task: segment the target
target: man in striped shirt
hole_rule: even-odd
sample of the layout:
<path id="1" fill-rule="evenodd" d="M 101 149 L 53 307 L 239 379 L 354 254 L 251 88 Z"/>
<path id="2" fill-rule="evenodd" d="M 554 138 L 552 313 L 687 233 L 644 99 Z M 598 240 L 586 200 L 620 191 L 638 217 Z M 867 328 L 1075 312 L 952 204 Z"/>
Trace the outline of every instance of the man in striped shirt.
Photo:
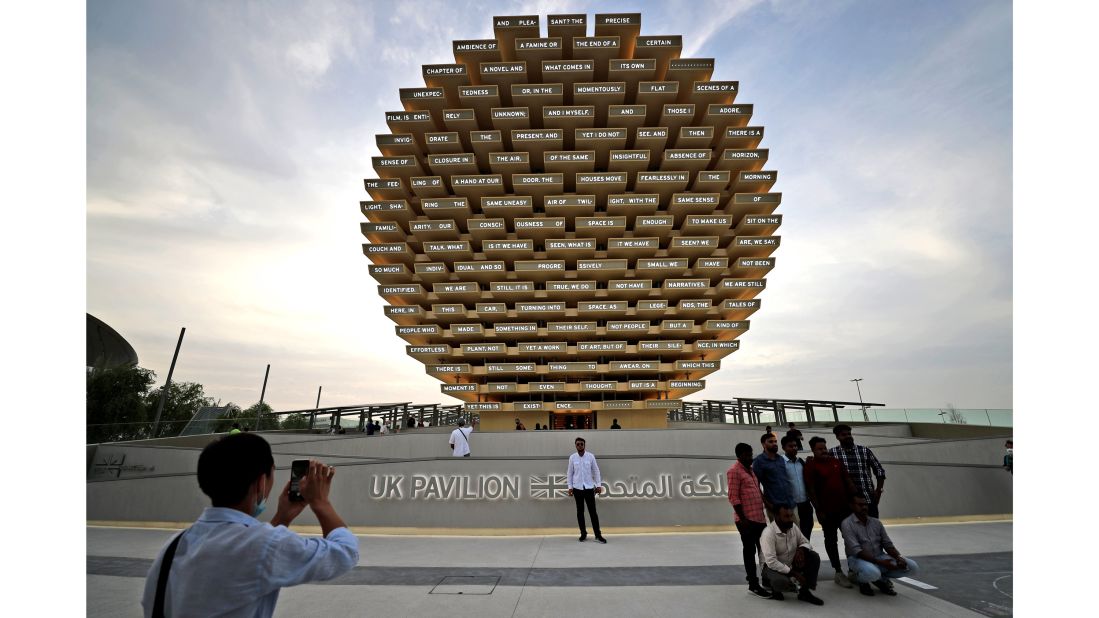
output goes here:
<path id="1" fill-rule="evenodd" d="M 883 468 L 873 453 L 869 448 L 855 444 L 851 432 L 851 427 L 845 424 L 833 426 L 833 432 L 840 445 L 829 450 L 841 462 L 860 493 L 867 500 L 869 516 L 877 518 L 879 514 L 878 508 L 883 490 L 886 476 Z M 876 488 L 872 478 L 876 477 Z"/>
<path id="2" fill-rule="evenodd" d="M 743 561 L 749 585 L 749 592 L 763 598 L 770 598 L 770 593 L 760 586 L 756 566 L 756 556 L 760 549 L 760 538 L 766 526 L 763 499 L 758 482 L 752 470 L 753 455 L 751 446 L 745 443 L 738 443 L 735 448 L 737 460 L 727 471 L 728 498 L 734 510 L 734 520 L 742 541 L 743 551 Z"/>

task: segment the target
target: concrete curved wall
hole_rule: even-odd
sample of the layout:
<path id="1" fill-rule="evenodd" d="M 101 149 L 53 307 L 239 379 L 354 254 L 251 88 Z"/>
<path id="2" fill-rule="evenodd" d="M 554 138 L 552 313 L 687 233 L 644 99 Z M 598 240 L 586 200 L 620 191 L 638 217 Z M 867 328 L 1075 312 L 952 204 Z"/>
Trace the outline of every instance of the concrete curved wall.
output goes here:
<path id="1" fill-rule="evenodd" d="M 446 435 L 434 432 L 387 436 L 271 435 L 279 487 L 287 481 L 289 463 L 296 458 L 317 457 L 339 466 L 332 495 L 342 516 L 353 526 L 444 528 L 527 528 L 571 526 L 574 502 L 563 495 L 566 466 L 574 435 L 566 432 L 474 433 L 474 458 L 447 457 Z M 606 527 L 731 525 L 731 509 L 727 503 L 724 472 L 733 463 L 732 445 L 759 436 L 758 430 L 720 428 L 712 430 L 586 431 L 589 448 L 597 455 L 610 496 L 600 499 L 600 513 Z M 883 518 L 1003 514 L 1012 512 L 1012 477 L 998 467 L 999 438 L 934 443 L 897 436 L 863 436 L 859 442 L 873 446 L 885 466 L 888 480 L 881 510 Z M 192 438 L 186 447 L 134 444 L 97 446 L 91 460 L 87 490 L 88 520 L 182 522 L 192 520 L 209 502 L 198 488 L 194 473 L 200 448 Z M 307 513 L 299 523 L 316 523 Z"/>

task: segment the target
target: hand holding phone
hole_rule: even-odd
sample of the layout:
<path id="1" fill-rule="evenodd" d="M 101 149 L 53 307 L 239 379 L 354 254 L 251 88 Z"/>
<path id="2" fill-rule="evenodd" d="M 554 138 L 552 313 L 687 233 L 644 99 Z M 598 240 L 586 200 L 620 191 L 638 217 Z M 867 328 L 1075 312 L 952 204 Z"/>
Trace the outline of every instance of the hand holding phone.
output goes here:
<path id="1" fill-rule="evenodd" d="M 308 473 L 311 461 L 304 459 L 293 461 L 291 467 L 291 475 L 289 493 L 289 499 L 293 502 L 303 502 L 304 498 L 301 493 L 300 481 Z"/>

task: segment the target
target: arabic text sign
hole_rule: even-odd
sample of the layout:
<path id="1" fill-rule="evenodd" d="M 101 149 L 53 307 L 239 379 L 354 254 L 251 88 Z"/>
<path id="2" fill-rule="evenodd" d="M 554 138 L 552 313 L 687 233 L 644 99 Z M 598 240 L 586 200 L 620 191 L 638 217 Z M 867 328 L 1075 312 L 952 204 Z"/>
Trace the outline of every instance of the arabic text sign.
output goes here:
<path id="1" fill-rule="evenodd" d="M 498 474 L 463 475 L 443 474 L 378 474 L 371 477 L 366 488 L 367 496 L 373 500 L 429 500 L 452 501 L 470 500 L 515 501 L 527 499 L 544 500 L 566 498 L 568 489 L 565 475 L 533 475 L 529 476 Z M 677 482 L 671 474 L 662 474 L 653 478 L 631 475 L 622 480 L 603 480 L 601 499 L 625 500 L 724 499 L 727 495 L 727 486 L 724 473 L 694 475 L 683 474 Z"/>

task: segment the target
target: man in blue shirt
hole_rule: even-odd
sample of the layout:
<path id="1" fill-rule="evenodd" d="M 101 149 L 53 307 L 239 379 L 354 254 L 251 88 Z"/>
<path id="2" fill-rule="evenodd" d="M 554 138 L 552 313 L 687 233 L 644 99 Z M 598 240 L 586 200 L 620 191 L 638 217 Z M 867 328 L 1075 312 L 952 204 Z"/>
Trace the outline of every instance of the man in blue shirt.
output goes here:
<path id="1" fill-rule="evenodd" d="M 809 540 L 813 525 L 813 508 L 807 494 L 804 477 L 804 461 L 798 457 L 799 446 L 797 438 L 788 434 L 781 439 L 781 446 L 785 455 L 783 458 L 792 499 L 796 506 L 795 513 L 799 528 L 805 537 Z"/>
<path id="2" fill-rule="evenodd" d="M 773 521 L 775 507 L 784 504 L 794 508 L 789 481 L 786 470 L 785 458 L 778 454 L 778 438 L 772 433 L 766 433 L 761 436 L 762 453 L 753 460 L 752 468 L 763 489 L 763 495 L 768 521 Z"/>
<path id="3" fill-rule="evenodd" d="M 159 554 L 148 573 L 142 602 L 145 616 L 272 616 L 281 588 L 314 581 L 329 580 L 347 572 L 359 562 L 358 540 L 348 529 L 327 498 L 335 469 L 313 460 L 299 484 L 302 501 L 290 501 L 288 482 L 279 495 L 277 511 L 269 524 L 258 521 L 274 485 L 274 462 L 270 445 L 258 434 L 242 433 L 224 437 L 209 444 L 198 457 L 198 484 L 212 503 L 192 526 L 179 535 Z M 304 538 L 286 528 L 309 505 L 323 530 L 323 538 Z M 162 574 L 162 564 L 168 555 L 168 569 Z M 160 581 L 166 576 L 166 584 L 161 592 Z"/>

